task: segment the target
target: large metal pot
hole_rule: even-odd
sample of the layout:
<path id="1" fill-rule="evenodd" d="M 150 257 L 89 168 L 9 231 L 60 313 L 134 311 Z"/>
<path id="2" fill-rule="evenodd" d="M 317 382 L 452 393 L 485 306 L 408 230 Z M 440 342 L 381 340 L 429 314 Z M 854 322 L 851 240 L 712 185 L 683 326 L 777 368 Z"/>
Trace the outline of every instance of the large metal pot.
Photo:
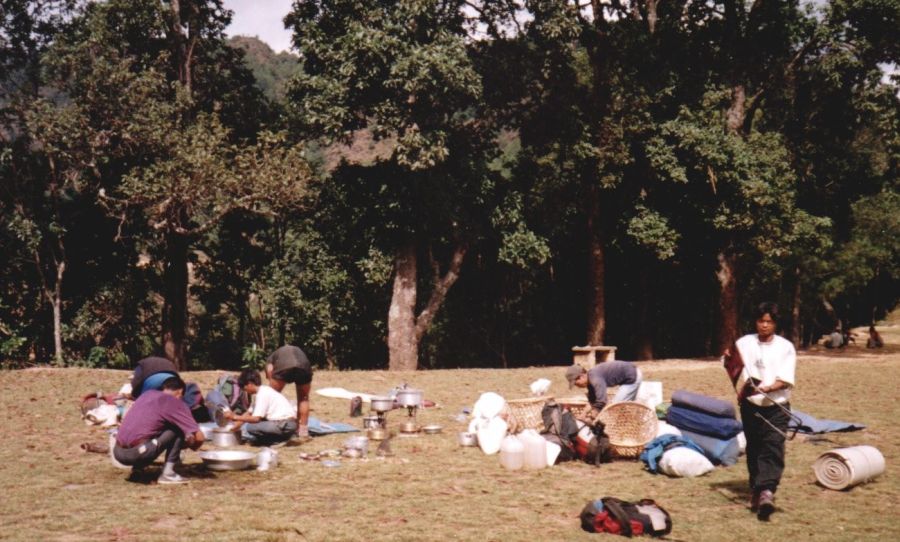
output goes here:
<path id="1" fill-rule="evenodd" d="M 373 396 L 371 399 L 371 410 L 378 412 L 386 412 L 392 410 L 394 403 L 392 398 L 388 396 Z"/>
<path id="2" fill-rule="evenodd" d="M 219 447 L 232 447 L 240 444 L 239 432 L 230 429 L 220 428 L 215 428 L 212 433 L 212 445 Z"/>
<path id="3" fill-rule="evenodd" d="M 422 406 L 423 400 L 423 394 L 422 390 L 407 388 L 406 389 L 402 389 L 397 392 L 396 399 L 398 404 L 403 407 L 418 407 Z"/>
<path id="4" fill-rule="evenodd" d="M 253 452 L 238 450 L 218 450 L 214 451 L 203 451 L 198 453 L 207 469 L 219 471 L 238 470 L 242 470 L 251 467 L 256 458 L 257 454 Z"/>
<path id="5" fill-rule="evenodd" d="M 410 419 L 400 423 L 399 428 L 402 433 L 415 433 L 419 431 L 419 427 L 415 420 Z"/>

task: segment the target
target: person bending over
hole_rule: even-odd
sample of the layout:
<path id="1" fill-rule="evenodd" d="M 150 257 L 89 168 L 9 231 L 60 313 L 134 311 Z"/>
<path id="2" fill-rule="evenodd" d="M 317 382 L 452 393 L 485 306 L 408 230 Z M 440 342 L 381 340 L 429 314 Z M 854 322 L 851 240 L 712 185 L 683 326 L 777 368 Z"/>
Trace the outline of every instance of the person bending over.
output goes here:
<path id="1" fill-rule="evenodd" d="M 311 364 L 307 356 L 300 348 L 290 345 L 285 345 L 275 350 L 269 357 L 265 369 L 266 378 L 272 388 L 281 393 L 288 382 L 296 385 L 297 405 L 297 419 L 298 423 L 297 436 L 302 439 L 309 438 L 308 424 L 311 382 L 313 375 Z"/>
<path id="2" fill-rule="evenodd" d="M 252 413 L 237 414 L 230 410 L 224 414 L 227 419 L 235 421 L 242 431 L 242 438 L 250 444 L 264 446 L 289 440 L 297 431 L 298 425 L 297 421 L 294 417 L 294 409 L 286 397 L 278 391 L 269 386 L 261 384 L 261 378 L 259 372 L 253 369 L 245 369 L 240 375 L 238 381 L 240 387 L 250 396 L 255 398 Z"/>
<path id="3" fill-rule="evenodd" d="M 633 401 L 637 396 L 638 390 L 642 381 L 642 375 L 639 369 L 631 362 L 616 360 L 611 360 L 599 363 L 588 371 L 579 365 L 572 365 L 567 369 L 566 374 L 570 389 L 574 386 L 587 389 L 588 400 L 592 407 L 591 411 L 581 417 L 586 421 L 591 421 L 601 412 L 608 402 L 607 389 L 612 386 L 620 386 L 612 402 Z"/>
<path id="4" fill-rule="evenodd" d="M 188 481 L 174 471 L 175 466 L 180 460 L 180 453 L 185 445 L 196 451 L 204 441 L 204 436 L 187 406 L 181 399 L 186 385 L 179 376 L 171 376 L 162 383 L 160 391 L 153 389 L 144 391 L 128 411 L 117 433 L 113 453 L 116 460 L 125 465 L 132 466 L 132 473 L 135 477 L 165 451 L 166 455 L 163 470 L 158 479 L 159 484 L 177 484 L 184 483 Z"/>

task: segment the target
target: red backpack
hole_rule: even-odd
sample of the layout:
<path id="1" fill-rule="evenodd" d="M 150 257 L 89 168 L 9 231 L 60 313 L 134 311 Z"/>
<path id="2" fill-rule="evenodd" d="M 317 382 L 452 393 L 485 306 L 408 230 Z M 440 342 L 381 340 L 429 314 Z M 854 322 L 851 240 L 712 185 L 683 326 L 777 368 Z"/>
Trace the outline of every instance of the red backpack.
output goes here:
<path id="1" fill-rule="evenodd" d="M 597 532 L 623 535 L 628 537 L 645 534 L 656 537 L 661 537 L 671 532 L 672 526 L 670 515 L 650 499 L 643 499 L 635 503 L 625 501 L 612 497 L 604 498 L 589 502 L 582 511 L 580 515 L 583 530 L 590 532 Z"/>

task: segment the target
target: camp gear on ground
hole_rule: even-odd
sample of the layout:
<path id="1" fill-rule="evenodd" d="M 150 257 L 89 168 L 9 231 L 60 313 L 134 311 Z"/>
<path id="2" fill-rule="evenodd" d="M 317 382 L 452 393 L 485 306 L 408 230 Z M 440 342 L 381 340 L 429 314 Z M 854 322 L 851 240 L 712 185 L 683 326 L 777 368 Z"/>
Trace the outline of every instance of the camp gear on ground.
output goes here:
<path id="1" fill-rule="evenodd" d="M 667 413 L 667 422 L 682 430 L 687 430 L 705 435 L 727 440 L 734 437 L 743 430 L 742 423 L 734 418 L 717 417 L 706 413 L 672 404 Z"/>
<path id="2" fill-rule="evenodd" d="M 261 471 L 265 471 L 277 465 L 278 459 L 278 451 L 264 446 L 257 454 L 256 458 L 257 470 Z"/>
<path id="3" fill-rule="evenodd" d="M 206 468 L 210 470 L 219 471 L 241 470 L 246 469 L 252 466 L 257 455 L 255 452 L 239 450 L 217 450 L 213 451 L 202 451 L 198 453 Z"/>
<path id="4" fill-rule="evenodd" d="M 789 429 L 796 428 L 797 432 L 809 434 L 817 434 L 829 432 L 837 432 L 854 431 L 867 428 L 865 425 L 858 423 L 824 419 L 818 419 L 806 413 L 792 409 L 793 416 L 789 422 Z"/>
<path id="5" fill-rule="evenodd" d="M 664 453 L 678 447 L 686 447 L 692 449 L 698 453 L 704 454 L 704 450 L 689 438 L 673 435 L 666 435 L 656 438 L 645 446 L 644 450 L 640 453 L 640 459 L 651 473 L 658 473 L 658 463 Z"/>
<path id="6" fill-rule="evenodd" d="M 738 436 L 728 439 L 719 439 L 697 433 L 687 430 L 682 430 L 682 435 L 686 438 L 688 438 L 701 448 L 701 452 L 715 465 L 730 466 L 736 464 L 740 454 L 740 446 Z"/>
<path id="7" fill-rule="evenodd" d="M 850 488 L 863 482 L 867 482 L 882 474 L 885 469 L 885 458 L 877 448 L 870 446 L 855 446 L 853 447 L 835 449 L 821 455 L 814 464 L 813 469 L 820 484 L 829 489 L 842 490 Z"/>
<path id="8" fill-rule="evenodd" d="M 339 422 L 324 422 L 315 417 L 310 416 L 308 420 L 308 430 L 310 435 L 316 436 L 337 433 L 356 432 L 360 431 L 360 429 L 350 424 Z"/>
<path id="9" fill-rule="evenodd" d="M 511 399 L 506 402 L 506 415 L 509 425 L 509 431 L 514 434 L 526 429 L 531 429 L 541 433 L 544 429 L 543 420 L 541 415 L 544 405 L 549 401 L 554 399 L 550 396 L 544 396 L 542 397 L 534 397 L 519 399 Z"/>
<path id="10" fill-rule="evenodd" d="M 500 452 L 500 464 L 505 468 L 511 470 L 518 470 L 524 468 L 524 454 L 525 452 L 524 445 L 516 435 L 508 435 L 502 440 Z"/>
<path id="11" fill-rule="evenodd" d="M 473 446 L 477 446 L 477 438 L 475 433 L 467 432 L 460 432 L 458 435 L 458 441 L 460 445 L 466 447 Z"/>
<path id="12" fill-rule="evenodd" d="M 660 459 L 659 464 L 659 470 L 665 474 L 674 477 L 694 477 L 703 475 L 714 470 L 713 464 L 702 454 L 691 448 L 683 447 L 678 447 L 665 452 Z"/>
<path id="13" fill-rule="evenodd" d="M 435 424 L 430 424 L 422 427 L 422 431 L 427 434 L 438 434 L 442 432 L 442 426 Z"/>
<path id="14" fill-rule="evenodd" d="M 678 428 L 664 421 L 659 420 L 657 426 L 657 437 L 669 434 L 681 436 L 683 432 Z"/>
<path id="15" fill-rule="evenodd" d="M 403 407 L 421 407 L 423 402 L 423 394 L 422 390 L 406 388 L 398 390 L 395 399 L 397 404 Z"/>
<path id="16" fill-rule="evenodd" d="M 735 419 L 736 417 L 736 410 L 734 406 L 731 402 L 684 390 L 676 390 L 672 395 L 672 405 L 689 408 L 693 410 L 703 412 L 714 416 Z"/>
<path id="17" fill-rule="evenodd" d="M 630 537 L 645 534 L 656 537 L 660 537 L 670 533 L 672 528 L 672 523 L 670 515 L 652 499 L 643 499 L 637 502 L 630 502 L 611 497 L 604 497 L 587 503 L 580 515 L 582 528 L 586 531 L 591 532 L 618 534 Z"/>
<path id="18" fill-rule="evenodd" d="M 520 441 L 524 447 L 524 461 L 523 465 L 525 469 L 540 469 L 547 466 L 546 440 L 534 430 L 527 429 L 518 435 Z"/>
<path id="19" fill-rule="evenodd" d="M 628 401 L 608 405 L 598 416 L 596 420 L 604 424 L 606 437 L 608 435 L 612 456 L 623 458 L 638 458 L 644 446 L 656 436 L 657 420 L 655 413 L 652 409 L 640 403 Z"/>
<path id="20" fill-rule="evenodd" d="M 362 415 L 362 406 L 363 402 L 361 396 L 356 396 L 351 399 L 350 406 L 350 417 L 358 417 Z"/>
<path id="21" fill-rule="evenodd" d="M 240 431 L 237 431 L 229 427 L 216 427 L 212 433 L 212 445 L 219 447 L 232 447 L 240 445 Z"/>
<path id="22" fill-rule="evenodd" d="M 394 402 L 392 398 L 388 396 L 372 396 L 370 402 L 370 407 L 372 411 L 381 412 L 387 412 L 394 409 Z"/>
<path id="23" fill-rule="evenodd" d="M 490 455 L 499 452 L 502 439 L 506 436 L 508 428 L 507 422 L 498 416 L 484 422 L 480 426 L 476 426 L 476 437 L 478 445 L 485 454 Z M 470 433 L 472 431 L 470 425 Z"/>
<path id="24" fill-rule="evenodd" d="M 578 426 L 575 418 L 570 411 L 564 410 L 562 406 L 551 400 L 544 404 L 541 414 L 545 431 L 541 433 L 548 442 L 560 447 L 559 453 L 554 456 L 553 460 L 548 463 L 552 465 L 559 462 L 572 460 L 576 457 L 574 439 L 578 431 Z"/>

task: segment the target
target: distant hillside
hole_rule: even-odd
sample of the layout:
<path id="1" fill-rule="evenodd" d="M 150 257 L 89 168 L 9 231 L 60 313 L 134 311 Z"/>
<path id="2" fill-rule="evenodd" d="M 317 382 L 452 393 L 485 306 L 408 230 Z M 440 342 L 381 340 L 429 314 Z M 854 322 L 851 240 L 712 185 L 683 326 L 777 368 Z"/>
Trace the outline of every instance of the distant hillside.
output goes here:
<path id="1" fill-rule="evenodd" d="M 297 69 L 298 59 L 296 55 L 287 52 L 275 53 L 267 44 L 255 37 L 235 36 L 229 40 L 229 45 L 245 50 L 245 63 L 253 73 L 259 87 L 269 99 L 279 103 L 283 103 L 288 81 Z"/>

